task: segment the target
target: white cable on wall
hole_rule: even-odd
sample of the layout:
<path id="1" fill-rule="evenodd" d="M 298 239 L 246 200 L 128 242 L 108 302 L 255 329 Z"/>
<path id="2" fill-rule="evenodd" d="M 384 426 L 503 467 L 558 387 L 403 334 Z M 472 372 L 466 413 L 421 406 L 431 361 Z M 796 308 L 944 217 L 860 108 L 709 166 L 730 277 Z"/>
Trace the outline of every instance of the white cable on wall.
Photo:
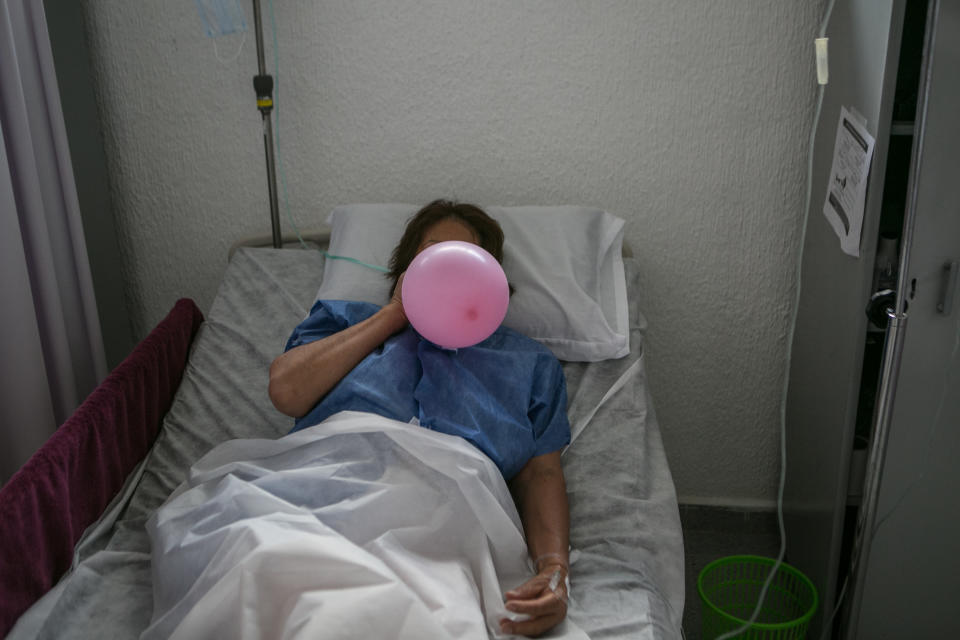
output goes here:
<path id="1" fill-rule="evenodd" d="M 763 585 L 753 612 L 749 619 L 741 626 L 720 636 L 715 640 L 725 640 L 749 630 L 756 621 L 761 611 L 767 592 L 783 561 L 786 549 L 786 535 L 783 517 L 783 498 L 786 476 L 786 406 L 788 394 L 793 342 L 795 332 L 800 301 L 802 270 L 802 261 L 812 193 L 813 163 L 815 139 L 822 106 L 823 96 L 828 76 L 827 67 L 827 48 L 825 35 L 835 0 L 830 0 L 821 25 L 815 45 L 818 81 L 818 92 L 814 118 L 810 133 L 808 149 L 805 202 L 801 227 L 801 235 L 796 265 L 796 282 L 794 303 L 790 326 L 787 336 L 787 346 L 785 376 L 780 407 L 780 442 L 781 464 L 777 503 L 777 513 L 780 538 L 780 547 L 777 559 Z"/>

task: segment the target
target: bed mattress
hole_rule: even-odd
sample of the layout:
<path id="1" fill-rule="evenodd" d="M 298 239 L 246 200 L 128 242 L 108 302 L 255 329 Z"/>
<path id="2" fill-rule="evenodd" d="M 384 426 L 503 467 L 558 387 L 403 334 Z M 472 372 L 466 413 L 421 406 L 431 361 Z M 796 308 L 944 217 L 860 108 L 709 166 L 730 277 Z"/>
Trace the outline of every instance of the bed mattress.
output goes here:
<path id="1" fill-rule="evenodd" d="M 154 446 L 99 521 L 89 528 L 77 547 L 73 567 L 56 587 L 24 614 L 8 638 L 71 638 L 136 637 L 150 625 L 153 603 L 150 541 L 145 526 L 149 517 L 186 478 L 190 467 L 217 444 L 236 438 L 279 438 L 292 428 L 292 420 L 273 409 L 267 394 L 269 364 L 282 350 L 291 329 L 307 315 L 322 277 L 324 256 L 314 251 L 242 248 L 232 256 L 217 295 L 193 344 L 184 377 Z M 563 455 L 570 504 L 572 553 L 570 619 L 593 638 L 679 638 L 684 597 L 683 544 L 676 496 L 646 380 L 643 344 L 645 321 L 637 305 L 637 264 L 630 258 L 625 259 L 631 318 L 631 353 L 620 359 L 594 363 L 563 363 L 568 386 L 568 411 L 575 438 Z"/>

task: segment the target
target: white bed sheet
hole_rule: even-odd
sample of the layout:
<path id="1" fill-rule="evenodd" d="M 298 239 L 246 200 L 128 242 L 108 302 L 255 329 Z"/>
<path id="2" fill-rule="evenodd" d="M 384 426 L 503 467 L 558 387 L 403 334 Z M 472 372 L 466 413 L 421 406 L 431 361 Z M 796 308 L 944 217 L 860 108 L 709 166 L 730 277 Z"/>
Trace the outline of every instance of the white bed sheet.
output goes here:
<path id="1" fill-rule="evenodd" d="M 254 638 L 445 638 L 467 640 L 510 637 L 500 632 L 499 620 L 516 617 L 505 608 L 502 594 L 533 576 L 520 520 L 506 484 L 493 462 L 465 440 L 367 413 L 342 411 L 318 425 L 279 439 L 234 440 L 220 445 L 192 467 L 189 478 L 147 522 L 153 549 L 154 612 L 152 625 L 140 636 L 142 640 L 213 637 Z M 582 640 L 587 636 L 568 620 L 555 637 Z"/>

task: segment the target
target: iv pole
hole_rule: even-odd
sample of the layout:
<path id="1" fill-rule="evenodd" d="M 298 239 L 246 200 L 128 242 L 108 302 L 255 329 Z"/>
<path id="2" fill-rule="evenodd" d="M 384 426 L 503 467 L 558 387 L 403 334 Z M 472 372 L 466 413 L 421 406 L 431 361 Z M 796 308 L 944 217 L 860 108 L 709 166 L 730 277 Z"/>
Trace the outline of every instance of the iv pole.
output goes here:
<path id="1" fill-rule="evenodd" d="M 254 76 L 253 83 L 257 98 L 257 106 L 262 116 L 262 120 L 270 206 L 273 248 L 281 248 L 282 244 L 280 227 L 275 158 L 272 125 L 270 115 L 273 108 L 273 77 L 266 73 L 263 42 L 263 33 L 260 8 L 260 0 L 253 0 L 253 7 L 258 63 L 258 75 Z"/>

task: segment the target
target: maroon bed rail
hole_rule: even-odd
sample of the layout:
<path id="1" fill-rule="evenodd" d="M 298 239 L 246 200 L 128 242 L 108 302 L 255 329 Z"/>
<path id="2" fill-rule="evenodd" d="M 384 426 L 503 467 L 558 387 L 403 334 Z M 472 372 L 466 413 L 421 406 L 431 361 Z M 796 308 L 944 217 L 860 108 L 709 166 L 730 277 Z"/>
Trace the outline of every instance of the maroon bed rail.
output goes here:
<path id="1" fill-rule="evenodd" d="M 193 338 L 204 318 L 192 299 L 179 299 L 164 320 L 120 363 L 56 432 L 0 490 L 0 638 L 6 635 L 23 612 L 49 590 L 71 565 L 74 547 L 84 530 L 98 518 L 153 443 L 181 379 Z"/>

